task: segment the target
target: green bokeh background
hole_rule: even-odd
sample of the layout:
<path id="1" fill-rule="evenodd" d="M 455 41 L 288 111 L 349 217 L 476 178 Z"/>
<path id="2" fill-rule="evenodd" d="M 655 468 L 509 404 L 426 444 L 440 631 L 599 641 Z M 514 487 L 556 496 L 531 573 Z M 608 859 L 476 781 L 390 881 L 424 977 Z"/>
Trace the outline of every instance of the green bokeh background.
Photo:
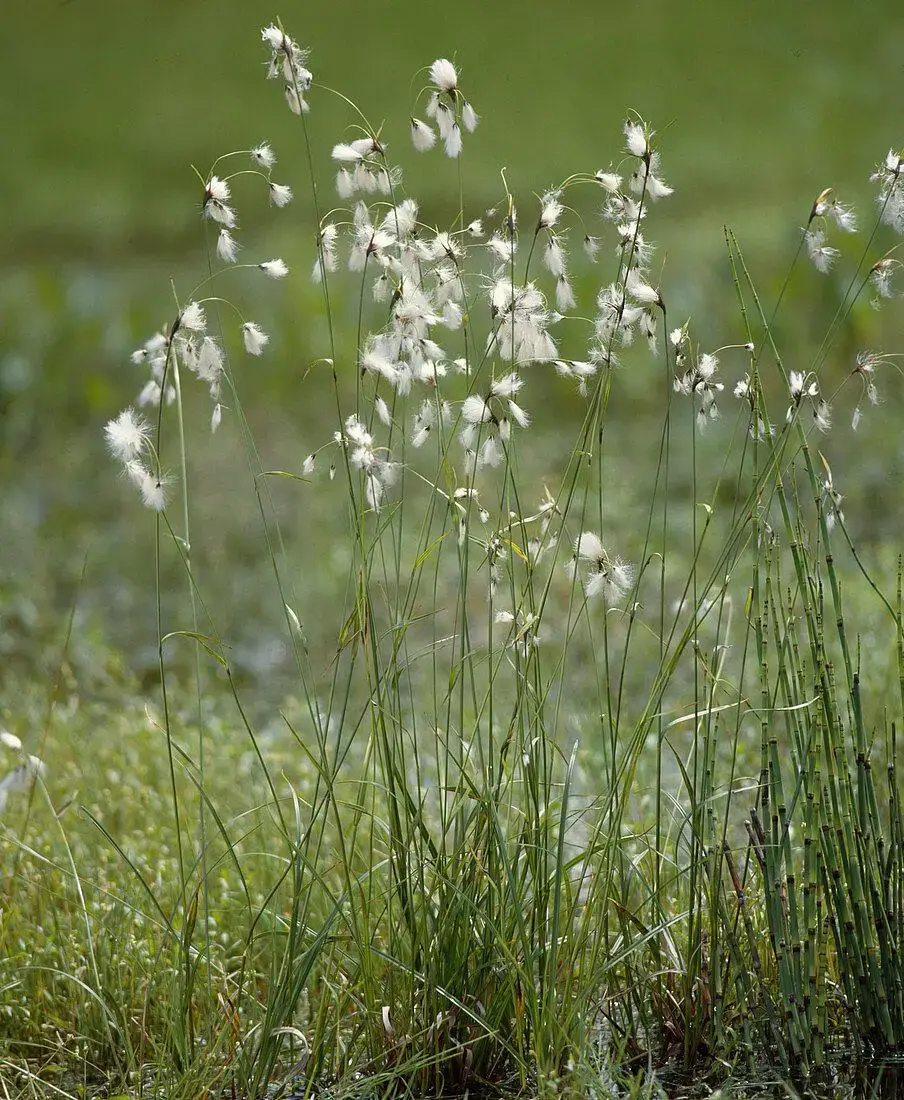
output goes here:
<path id="1" fill-rule="evenodd" d="M 248 214 L 249 252 L 283 255 L 295 272 L 278 288 L 239 278 L 235 293 L 275 339 L 244 382 L 245 400 L 267 464 L 289 469 L 326 436 L 318 378 L 301 379 L 310 360 L 326 352 L 319 297 L 305 279 L 312 260 L 312 220 L 298 120 L 286 110 L 276 85 L 266 82 L 259 27 L 277 17 L 310 51 L 316 81 L 345 93 L 382 129 L 428 219 L 443 225 L 457 209 L 457 175 L 441 155 L 419 158 L 408 148 L 407 121 L 426 66 L 436 55 L 456 58 L 465 90 L 483 118 L 463 157 L 464 189 L 475 216 L 500 199 L 500 167 L 525 211 L 535 193 L 576 171 L 592 171 L 620 160 L 624 112 L 633 108 L 656 127 L 673 198 L 656 209 L 657 261 L 676 321 L 691 313 L 705 347 L 741 338 L 724 251 L 723 224 L 736 230 L 765 294 L 775 294 L 815 195 L 827 185 L 856 205 L 868 226 L 874 205 L 868 173 L 889 147 L 904 144 L 900 91 L 904 62 L 904 17 L 893 0 L 795 4 L 733 0 L 538 3 L 341 3 L 313 5 L 201 0 L 5 0 L 0 17 L 0 211 L 0 685 L 8 692 L 15 673 L 49 675 L 49 653 L 76 605 L 76 638 L 124 650 L 129 667 L 153 676 L 154 652 L 152 525 L 103 453 L 101 426 L 136 394 L 141 380 L 127 356 L 172 311 L 171 276 L 184 293 L 203 264 L 195 164 L 202 173 L 219 154 L 269 139 L 280 155 L 278 178 L 294 186 L 298 200 L 285 211 Z M 195 455 L 198 550 L 220 626 L 235 643 L 235 660 L 253 679 L 279 666 L 273 600 L 265 609 L 259 582 L 263 551 L 236 433 L 210 438 L 199 430 Z M 859 536 L 881 556 L 895 552 L 901 467 L 899 385 L 885 381 L 885 404 L 853 438 L 841 414 L 831 456 Z M 313 609 L 341 583 L 326 566 L 343 519 L 335 498 L 324 490 L 279 500 L 287 528 L 307 540 L 308 562 L 297 578 Z M 629 374 L 613 411 L 613 479 L 624 488 L 626 520 L 632 519 L 631 484 L 656 456 L 642 441 L 658 422 L 657 396 L 642 374 Z M 812 356 L 845 286 L 845 277 L 804 273 L 799 298 L 789 295 L 782 334 L 790 355 Z M 894 321 L 864 307 L 855 309 L 825 365 L 836 383 L 858 347 L 896 350 Z M 315 88 L 309 125 L 328 195 L 331 145 L 350 135 L 351 112 L 339 99 Z M 568 411 L 551 388 L 555 424 L 536 424 L 538 468 L 553 464 Z M 189 412 L 200 426 L 209 414 L 203 394 Z M 849 262 L 859 246 L 845 241 Z"/>
<path id="2" fill-rule="evenodd" d="M 297 128 L 265 80 L 257 28 L 277 17 L 311 52 L 317 80 L 343 91 L 374 120 L 388 119 L 386 134 L 402 136 L 416 70 L 440 54 L 456 58 L 470 96 L 484 117 L 480 135 L 465 154 L 468 181 L 495 197 L 497 168 L 505 164 L 515 185 L 538 188 L 575 166 L 605 164 L 617 149 L 619 123 L 630 106 L 667 133 L 662 142 L 682 206 L 676 214 L 689 238 L 717 234 L 721 218 L 774 239 L 787 219 L 800 220 L 800 197 L 827 184 L 864 190 L 864 172 L 896 138 L 901 116 L 895 92 L 902 74 L 904 19 L 894 2 L 781 3 L 702 0 L 698 2 L 564 3 L 557 8 L 535 2 L 425 4 L 381 2 L 314 5 L 202 0 L 71 0 L 61 3 L 10 0 L 4 5 L 2 47 L 4 162 L 1 199 L 9 215 L 3 263 L 29 267 L 38 259 L 121 264 L 159 257 L 170 263 L 194 224 L 185 196 L 188 163 L 206 164 L 222 152 L 264 134 L 285 152 L 297 139 Z M 347 115 L 338 104 L 318 95 L 314 119 L 325 149 Z M 426 169 L 415 182 L 424 199 L 444 194 L 443 182 Z"/>

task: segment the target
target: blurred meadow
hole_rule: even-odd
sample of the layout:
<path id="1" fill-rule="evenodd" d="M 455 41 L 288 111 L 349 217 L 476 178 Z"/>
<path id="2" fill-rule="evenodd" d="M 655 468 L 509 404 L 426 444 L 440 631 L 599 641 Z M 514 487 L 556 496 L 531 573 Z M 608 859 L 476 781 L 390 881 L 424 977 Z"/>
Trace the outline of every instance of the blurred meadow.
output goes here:
<path id="1" fill-rule="evenodd" d="M 676 326 L 688 318 L 705 349 L 746 341 L 726 251 L 725 226 L 736 235 L 764 303 L 785 299 L 774 330 L 790 369 L 809 370 L 817 359 L 823 392 L 831 394 L 849 378 L 858 350 L 899 351 L 900 311 L 877 312 L 864 294 L 818 351 L 849 290 L 850 274 L 875 219 L 874 166 L 904 141 L 898 90 L 904 70 L 904 21 L 894 0 L 787 4 L 772 0 L 643 0 L 623 4 L 577 0 L 557 7 L 531 0 L 426 5 L 372 0 L 274 8 L 261 0 L 5 0 L 0 17 L 0 127 L 6 146 L 0 174 L 0 724 L 46 761 L 56 814 L 44 820 L 36 804 L 7 815 L 29 848 L 8 846 L 0 861 L 20 885 L 0 918 L 13 966 L 33 956 L 67 970 L 66 943 L 82 934 L 73 916 L 63 932 L 35 852 L 55 852 L 53 890 L 64 890 L 56 818 L 69 830 L 65 857 L 91 873 L 91 921 L 105 921 L 126 853 L 148 874 L 172 863 L 167 766 L 160 728 L 153 518 L 105 452 L 103 428 L 139 391 L 145 379 L 129 354 L 166 321 L 207 269 L 200 183 L 218 156 L 268 141 L 279 158 L 274 178 L 293 187 L 296 199 L 283 211 L 248 202 L 241 226 L 249 256 L 283 256 L 291 276 L 263 287 L 253 272 L 235 272 L 234 295 L 271 336 L 265 357 L 236 360 L 237 387 L 265 469 L 295 472 L 334 431 L 328 373 L 314 363 L 330 353 L 322 293 L 310 280 L 316 228 L 299 125 L 266 75 L 259 29 L 276 18 L 310 51 L 316 85 L 308 122 L 322 203 L 334 204 L 332 146 L 353 136 L 354 114 L 333 88 L 358 105 L 405 168 L 404 182 L 428 224 L 448 225 L 459 211 L 460 180 L 453 162 L 412 152 L 407 121 L 434 57 L 454 58 L 481 121 L 460 158 L 466 221 L 498 208 L 508 185 L 527 227 L 540 194 L 573 173 L 607 169 L 624 159 L 623 120 L 633 110 L 653 128 L 673 196 L 651 215 L 655 275 Z M 304 711 L 239 432 L 228 420 L 211 436 L 206 395 L 185 397 L 192 442 L 193 568 L 273 772 L 309 794 L 315 782 L 284 726 Z M 901 486 L 904 470 L 901 375 L 883 372 L 880 403 L 851 431 L 856 392 L 841 391 L 834 430 L 817 445 L 843 491 L 846 524 L 865 564 L 892 591 L 901 543 Z M 347 501 L 323 478 L 312 484 L 274 482 L 271 491 L 286 543 L 298 550 L 288 566 L 314 668 L 331 669 L 348 588 Z M 663 388 L 643 349 L 631 349 L 620 367 L 607 417 L 606 506 L 613 541 L 638 561 L 657 463 Z M 52 1072 L 78 1055 L 70 1011 L 50 977 L 30 975 L 20 995 L 12 969 L 0 972 L 0 1022 L 33 1013 L 11 1058 L 46 1057 L 58 1041 Z M 571 454 L 583 406 L 557 379 L 530 378 L 534 426 L 520 456 L 534 495 Z M 229 699 L 204 711 L 217 768 L 206 779 L 210 802 L 237 812 L 268 795 Z M 827 276 L 802 263 L 791 286 L 782 284 L 817 196 L 827 186 L 857 208 L 863 233 L 837 242 L 843 261 Z M 735 506 L 734 485 L 716 483 L 729 438 L 745 438 L 731 390 L 747 362 L 726 352 L 723 421 L 698 437 L 694 460 L 707 475 L 705 495 Z M 356 281 L 339 274 L 339 385 L 355 388 Z M 678 440 L 671 474 L 677 531 L 694 501 L 687 442 Z M 179 567 L 164 566 L 165 614 L 187 630 Z M 893 651 L 867 662 L 863 680 L 881 693 L 896 679 Z M 192 661 L 173 649 L 177 704 L 191 710 Z M 113 947 L 98 963 L 111 986 L 138 980 Z M 586 301 L 598 290 L 600 274 L 575 258 L 574 281 Z M 853 598 L 855 629 L 868 637 L 881 615 Z M 135 956 L 156 975 L 156 945 L 144 925 Z M 563 326 L 562 347 L 582 356 L 586 332 Z M 249 949 L 223 923 L 221 947 L 232 958 Z M 86 817 L 96 818 L 121 848 L 116 854 Z M 33 941 L 14 931 L 16 919 L 32 925 Z M 180 773 L 180 798 L 197 795 Z"/>
<path id="2" fill-rule="evenodd" d="M 312 261 L 312 217 L 298 130 L 263 78 L 258 27 L 278 14 L 262 3 L 8 0 L 2 13 L 0 123 L 9 149 L 0 172 L 0 317 L 2 606 L 0 684 L 19 674 L 45 677 L 70 607 L 78 606 L 74 645 L 83 632 L 123 653 L 138 672 L 155 662 L 146 517 L 135 516 L 129 492 L 104 462 L 101 427 L 141 386 L 128 354 L 168 316 L 171 277 L 183 291 L 204 263 L 196 176 L 224 152 L 268 139 L 280 155 L 280 178 L 295 187 L 297 200 L 283 217 L 261 217 L 253 229 L 256 249 L 285 255 L 294 276 L 254 305 L 265 328 L 280 332 L 265 360 L 253 363 L 242 383 L 252 427 L 268 442 L 265 459 L 282 468 L 320 442 L 316 378 L 299 383 L 310 361 L 324 353 L 323 306 L 306 277 Z M 866 213 L 870 208 L 869 170 L 899 136 L 895 88 L 904 55 L 904 20 L 890 2 L 803 4 L 649 1 L 624 5 L 573 2 L 554 13 L 538 3 L 416 5 L 346 2 L 278 13 L 311 50 L 316 77 L 355 101 L 405 160 L 407 187 L 438 225 L 456 208 L 458 184 L 452 167 L 409 155 L 407 125 L 418 70 L 439 53 L 457 58 L 483 121 L 461 164 L 474 217 L 501 199 L 500 167 L 520 206 L 573 171 L 596 171 L 619 159 L 621 121 L 631 108 L 656 127 L 675 195 L 656 227 L 658 259 L 673 319 L 689 316 L 713 346 L 741 339 L 724 248 L 723 223 L 734 229 L 767 298 L 779 285 L 814 197 L 827 185 Z M 221 566 L 206 572 L 239 665 L 256 677 L 274 672 L 280 649 L 244 571 L 257 569 L 254 518 L 234 509 L 241 460 L 217 439 L 206 445 L 195 501 L 215 519 L 216 537 L 198 547 Z M 831 444 L 861 540 L 888 537 L 901 468 L 896 395 L 886 391 L 886 406 L 872 413 L 858 437 L 841 431 Z M 631 469 L 646 459 L 641 421 L 657 411 L 655 393 L 640 370 L 625 379 L 625 407 L 611 428 L 626 435 L 611 451 L 627 498 Z M 814 273 L 806 310 L 786 309 L 783 336 L 795 350 L 825 331 L 841 292 L 842 275 L 819 282 Z M 330 189 L 329 149 L 350 134 L 351 111 L 324 93 L 310 122 L 325 195 Z M 840 376 L 853 348 L 878 342 L 880 320 L 862 303 L 829 355 Z M 300 523 L 328 538 L 331 504 L 328 493 L 307 493 Z M 555 431 L 532 444 L 538 456 L 555 447 Z M 558 388 L 549 388 L 562 416 L 572 415 Z"/>

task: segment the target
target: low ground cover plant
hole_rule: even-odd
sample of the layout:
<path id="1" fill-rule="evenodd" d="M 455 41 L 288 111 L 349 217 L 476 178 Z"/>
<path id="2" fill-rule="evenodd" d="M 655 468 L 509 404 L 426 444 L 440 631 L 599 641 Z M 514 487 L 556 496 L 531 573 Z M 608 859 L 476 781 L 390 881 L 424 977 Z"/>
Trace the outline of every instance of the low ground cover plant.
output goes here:
<path id="1" fill-rule="evenodd" d="M 308 53 L 275 23 L 262 31 L 271 80 L 299 121 L 298 149 L 275 151 L 266 142 L 224 155 L 197 178 L 206 251 L 190 291 L 176 277 L 169 320 L 132 357 L 144 373 L 133 404 L 106 423 L 106 447 L 150 514 L 149 543 L 155 557 L 159 694 L 124 714 L 136 770 L 82 806 L 78 838 L 43 758 L 4 733 L 11 766 L 0 786 L 7 846 L 0 1003 L 9 1036 L 1 1070 L 13 1089 L 72 1091 L 78 1079 L 161 1095 L 633 1094 L 682 1082 L 767 1077 L 814 1088 L 846 1063 L 872 1064 L 904 1044 L 902 823 L 896 769 L 904 680 L 901 564 L 867 562 L 844 518 L 843 472 L 832 468 L 832 432 L 856 430 L 898 370 L 896 354 L 864 348 L 842 363 L 835 340 L 858 300 L 896 308 L 894 235 L 904 232 L 904 158 L 891 150 L 871 175 L 878 202 L 862 247 L 853 210 L 827 188 L 805 210 L 796 253 L 775 300 L 762 298 L 735 235 L 725 230 L 726 274 L 738 299 L 736 329 L 725 337 L 670 311 L 672 273 L 651 238 L 671 196 L 656 131 L 630 114 L 608 164 L 589 166 L 517 202 L 504 173 L 494 209 L 470 208 L 465 165 L 480 122 L 456 63 L 440 58 L 425 68 L 406 123 L 376 126 L 350 101 L 346 134 L 317 133 L 317 97 L 339 94 L 315 81 Z M 279 606 L 298 688 L 273 721 L 261 724 L 247 710 L 195 549 L 216 535 L 194 523 L 192 447 L 201 432 L 229 433 L 244 455 L 271 581 L 260 597 Z M 280 341 L 246 307 L 263 286 L 297 277 L 281 256 L 257 257 L 245 220 L 289 217 L 304 185 L 317 223 L 306 273 L 323 292 L 319 315 L 296 319 L 322 345 L 299 377 L 299 402 L 314 379 L 327 379 L 322 437 L 277 457 L 243 409 L 257 362 L 279 355 Z M 662 405 L 650 483 L 617 484 L 610 436 L 626 375 L 640 371 Z M 849 265 L 831 327 L 805 357 L 787 361 L 776 334 L 789 287 Z M 456 210 L 442 227 L 404 189 L 403 156 L 431 156 L 452 178 Z M 305 508 L 316 493 L 348 519 L 337 546 L 287 544 L 279 510 Z M 337 592 L 329 651 L 311 643 L 310 591 L 326 585 Z M 115 803 L 129 786 L 146 810 L 141 835 L 116 830 Z M 330 149 L 335 175 L 327 194 L 315 167 Z"/>

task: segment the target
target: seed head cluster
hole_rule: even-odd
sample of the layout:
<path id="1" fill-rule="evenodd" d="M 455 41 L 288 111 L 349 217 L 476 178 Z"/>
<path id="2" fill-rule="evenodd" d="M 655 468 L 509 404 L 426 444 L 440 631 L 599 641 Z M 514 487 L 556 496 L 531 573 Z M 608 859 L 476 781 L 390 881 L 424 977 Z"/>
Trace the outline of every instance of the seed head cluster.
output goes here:
<path id="1" fill-rule="evenodd" d="M 177 375 L 183 370 L 206 385 L 212 402 L 211 429 L 215 431 L 221 423 L 225 406 L 221 401 L 228 362 L 223 334 L 211 332 L 207 304 L 221 302 L 239 312 L 235 306 L 220 298 L 203 299 L 192 296 L 177 312 L 175 317 L 134 351 L 131 357 L 133 364 L 144 367 L 149 373 L 137 396 L 138 409 L 160 410 L 173 404 L 178 394 Z M 233 270 L 253 268 L 272 280 L 281 280 L 289 274 L 289 267 L 280 256 L 252 264 L 237 264 L 240 246 L 234 234 L 239 221 L 233 202 L 231 177 L 221 174 L 223 167 L 238 158 L 251 159 L 252 167 L 238 170 L 235 174 L 263 179 L 270 205 L 285 208 L 294 196 L 291 186 L 273 181 L 271 173 L 277 157 L 269 144 L 261 143 L 253 148 L 221 156 L 205 181 L 202 205 L 203 217 L 218 227 L 213 252 L 223 266 L 205 281 L 205 285 Z M 137 488 L 145 506 L 161 512 L 167 506 L 172 477 L 163 470 L 158 453 L 151 444 L 152 431 L 147 419 L 130 407 L 104 427 L 108 450 L 122 465 L 125 476 Z M 240 319 L 237 336 L 247 354 L 260 358 L 269 342 L 269 336 L 256 321 Z M 283 35 L 278 52 L 286 72 L 299 62 L 300 54 Z M 264 40 L 278 42 L 272 26 L 264 31 Z"/>
<path id="2" fill-rule="evenodd" d="M 410 117 L 410 136 L 415 149 L 422 152 L 432 149 L 437 143 L 437 131 L 447 156 L 454 159 L 460 156 L 462 149 L 462 130 L 471 133 L 477 128 L 479 117 L 460 89 L 457 69 L 449 59 L 441 58 L 433 62 L 429 68 L 429 86 L 425 93 L 424 113 L 436 127 L 414 116 Z"/>
<path id="3" fill-rule="evenodd" d="M 339 456 L 358 486 L 363 509 L 381 512 L 403 469 L 436 459 L 457 487 L 440 489 L 438 476 L 420 472 L 448 502 L 463 539 L 473 515 L 488 524 L 488 511 L 479 504 L 480 480 L 509 467 L 532 426 L 530 376 L 541 371 L 569 381 L 583 398 L 608 392 L 613 373 L 636 342 L 657 356 L 668 310 L 646 225 L 652 207 L 674 194 L 665 180 L 657 133 L 637 114 L 625 121 L 620 162 L 590 174 L 573 176 L 538 194 L 536 212 L 522 224 L 511 192 L 491 211 L 462 210 L 452 225 L 442 229 L 426 219 L 416 199 L 404 193 L 401 167 L 390 158 L 390 143 L 359 114 L 354 127 L 330 146 L 339 206 L 320 216 L 310 276 L 328 298 L 332 282 L 354 278 L 362 305 L 369 297 L 380 320 L 369 331 L 362 311 L 354 353 L 329 361 L 337 373 L 353 361 L 357 376 L 355 411 L 344 411 L 341 426 L 303 461 L 303 476 L 313 477 L 330 451 L 329 476 L 334 477 Z M 105 427 L 107 446 L 150 508 L 166 507 L 168 482 L 153 442 L 155 434 L 141 410 L 161 412 L 178 398 L 180 370 L 206 384 L 213 404 L 212 428 L 221 423 L 229 343 L 257 359 L 270 348 L 270 337 L 259 324 L 240 315 L 234 342 L 207 314 L 226 300 L 193 292 L 170 321 L 132 356 L 149 371 L 135 404 Z M 239 220 L 233 193 L 243 175 L 261 180 L 269 206 L 280 210 L 293 201 L 293 186 L 272 178 L 278 158 L 268 143 L 217 159 L 203 183 L 202 212 L 216 234 L 212 249 L 224 270 L 256 270 L 273 281 L 290 274 L 282 257 L 240 264 Z M 479 121 L 453 61 L 442 56 L 426 67 L 427 79 L 408 124 L 411 142 L 419 153 L 440 147 L 454 160 Z M 669 330 L 664 349 L 674 393 L 691 401 L 700 430 L 720 417 L 720 351 L 701 351 L 691 337 L 689 322 Z M 598 536 L 588 531 L 575 538 L 568 568 L 588 600 L 600 597 L 610 607 L 624 602 L 635 581 L 634 569 L 604 548 Z M 802 250 L 819 272 L 830 272 L 842 255 L 832 240 L 857 230 L 856 214 L 827 187 L 813 202 L 803 233 Z M 306 50 L 274 23 L 260 32 L 268 52 L 267 77 L 281 80 L 290 110 L 306 114 L 313 83 Z M 814 369 L 793 369 L 787 375 L 789 402 L 784 424 L 796 424 L 805 410 L 818 430 L 829 431 L 832 416 Z M 873 174 L 882 220 L 904 232 L 903 159 L 891 151 Z M 732 392 L 748 406 L 752 438 L 765 443 L 775 432 L 765 415 L 755 346 L 743 343 L 752 359 Z M 572 237 L 581 263 L 613 261 L 609 275 L 600 281 L 591 318 L 579 317 Z M 891 252 L 874 263 L 867 277 L 877 301 L 891 297 L 900 262 Z M 491 578 L 501 570 L 512 531 L 509 518 L 483 540 Z M 519 645 L 536 645 L 538 623 L 516 606 L 496 621 L 509 625 Z M 879 401 L 873 374 L 884 356 L 863 353 L 853 370 L 868 405 Z M 524 559 L 536 564 L 553 540 L 551 507 L 538 534 L 525 540 Z M 597 196 L 598 227 L 576 212 L 572 195 L 580 186 Z M 578 358 L 562 353 L 564 331 L 587 331 L 586 351 Z M 234 157 L 242 155 L 251 163 L 230 172 Z M 855 428 L 861 417 L 862 399 L 853 416 Z"/>

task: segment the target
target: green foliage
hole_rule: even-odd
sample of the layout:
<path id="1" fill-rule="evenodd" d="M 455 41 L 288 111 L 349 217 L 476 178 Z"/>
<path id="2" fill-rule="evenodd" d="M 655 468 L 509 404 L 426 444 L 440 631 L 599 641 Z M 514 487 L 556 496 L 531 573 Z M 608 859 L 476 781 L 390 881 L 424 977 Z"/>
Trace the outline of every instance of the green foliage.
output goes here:
<path id="1" fill-rule="evenodd" d="M 596 320 L 595 368 L 580 398 L 560 394 L 544 353 L 525 371 L 505 318 L 538 271 L 551 229 L 520 196 L 522 249 L 507 265 L 473 272 L 451 247 L 408 264 L 397 219 L 389 302 L 366 303 L 378 260 L 368 247 L 361 271 L 262 305 L 293 369 L 288 380 L 231 362 L 213 389 L 228 413 L 212 442 L 206 400 L 191 389 L 202 337 L 182 323 L 192 294 L 175 288 L 157 379 L 174 394 L 135 449 L 150 478 L 171 477 L 168 506 L 135 522 L 134 484 L 124 479 L 115 523 L 103 491 L 60 492 L 48 423 L 110 416 L 121 386 L 104 368 L 46 390 L 34 384 L 35 363 L 90 353 L 150 274 L 142 269 L 120 285 L 74 280 L 81 309 L 68 309 L 53 278 L 3 283 L 20 355 L 3 363 L 6 480 L 25 454 L 49 487 L 41 508 L 26 491 L 3 501 L 4 516 L 23 517 L 0 579 L 6 739 L 0 852 L 0 1082 L 8 1094 L 288 1095 L 659 1095 L 697 1079 L 754 1079 L 770 1071 L 806 1089 L 827 1081 L 851 1048 L 863 1065 L 904 1049 L 904 854 L 896 753 L 904 699 L 904 623 L 894 515 L 844 517 L 838 485 L 882 494 L 882 472 L 863 470 L 888 421 L 871 409 L 854 444 L 825 435 L 824 393 L 847 411 L 869 379 L 854 357 L 884 324 L 862 305 L 886 229 L 840 259 L 854 275 L 817 284 L 798 247 L 782 283 L 758 288 L 733 230 L 725 234 L 730 304 L 697 275 L 675 299 L 698 303 L 698 321 L 675 340 L 670 261 L 658 286 L 624 187 L 619 250 L 605 270 L 619 304 Z M 439 257 L 462 287 L 461 375 L 449 370 L 410 395 L 361 370 L 366 338 Z M 491 201 L 488 227 L 513 236 L 516 196 L 478 167 L 469 204 L 463 170 L 451 186 L 437 164 L 424 196 L 457 231 Z M 344 100 L 340 114 L 289 120 L 296 164 L 314 164 L 351 123 L 382 134 Z M 746 386 L 732 411 L 698 342 L 729 326 L 743 341 L 719 352 Z M 601 190 L 588 170 L 563 183 L 575 231 L 598 213 Z M 626 314 L 643 301 L 659 350 L 628 349 Z M 204 298 L 215 340 L 229 345 L 230 301 Z M 653 173 L 660 140 L 637 122 L 644 149 L 630 166 Z M 529 372 L 530 433 L 508 403 Z M 35 556 L 31 532 L 56 533 L 69 552 Z M 311 209 L 296 229 L 304 269 L 312 260 Z M 309 204 L 320 222 L 325 182 L 313 169 Z M 77 439 L 72 451 L 96 482 L 91 446 Z M 158 305 L 131 309 L 134 321 L 155 327 Z M 566 333 L 557 354 L 579 357 L 584 342 Z M 577 273 L 577 291 L 593 295 L 601 276 Z M 411 423 L 431 425 L 424 449 L 411 443 Z M 123 589 L 121 561 L 133 562 L 140 581 Z M 201 281 L 213 262 L 210 236 L 196 270 Z M 411 246 L 434 238 L 424 213 Z M 181 187 L 152 207 L 162 218 Z M 649 183 L 633 192 L 646 213 Z"/>

